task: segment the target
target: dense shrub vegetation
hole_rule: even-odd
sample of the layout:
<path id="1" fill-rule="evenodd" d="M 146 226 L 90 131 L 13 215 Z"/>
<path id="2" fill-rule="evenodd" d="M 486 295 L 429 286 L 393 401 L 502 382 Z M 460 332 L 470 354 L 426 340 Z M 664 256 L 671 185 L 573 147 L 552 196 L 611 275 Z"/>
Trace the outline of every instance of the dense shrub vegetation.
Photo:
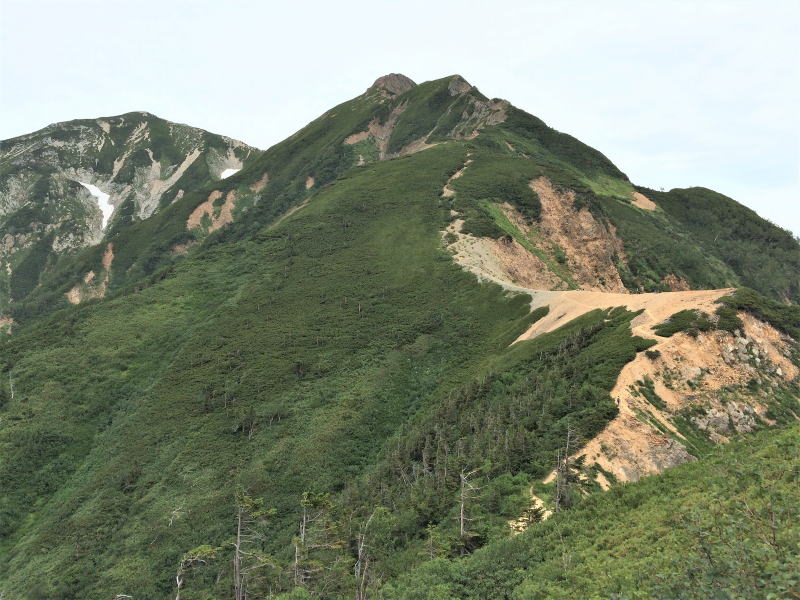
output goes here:
<path id="1" fill-rule="evenodd" d="M 705 460 L 684 465 L 634 484 L 617 485 L 608 492 L 591 496 L 575 508 L 536 525 L 520 536 L 489 545 L 463 560 L 435 560 L 390 584 L 380 596 L 385 599 L 423 600 L 487 598 L 552 599 L 595 598 L 639 599 L 790 598 L 800 594 L 798 544 L 800 540 L 796 521 L 800 516 L 799 452 L 800 430 L 796 425 L 781 432 L 766 431 L 717 450 Z"/>

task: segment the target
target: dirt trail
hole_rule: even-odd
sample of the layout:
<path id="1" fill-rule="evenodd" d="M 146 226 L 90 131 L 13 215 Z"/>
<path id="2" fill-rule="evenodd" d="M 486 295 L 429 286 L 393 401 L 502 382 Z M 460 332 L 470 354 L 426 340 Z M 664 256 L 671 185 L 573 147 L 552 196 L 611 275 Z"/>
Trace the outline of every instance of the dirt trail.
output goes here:
<path id="1" fill-rule="evenodd" d="M 450 177 L 445 185 L 442 190 L 442 197 L 451 197 L 455 195 L 455 191 L 449 187 L 452 181 L 461 177 L 469 166 L 473 161 L 472 159 L 467 159 L 464 164 L 462 168 L 457 171 Z"/>
<path id="2" fill-rule="evenodd" d="M 268 228 L 270 230 L 274 229 L 279 226 L 282 222 L 301 209 L 308 205 L 310 199 L 307 199 L 300 204 L 290 208 L 284 213 L 275 220 Z"/>
<path id="3" fill-rule="evenodd" d="M 546 316 L 535 323 L 515 341 L 531 339 L 539 335 L 553 330 L 585 313 L 595 309 L 604 309 L 623 306 L 632 311 L 644 309 L 643 313 L 634 319 L 631 325 L 634 334 L 652 338 L 654 335 L 650 327 L 666 319 L 676 312 L 687 309 L 698 309 L 707 312 L 713 312 L 715 302 L 721 297 L 732 292 L 732 288 L 724 289 L 634 294 L 616 293 L 584 290 L 562 291 L 528 290 L 533 299 L 531 305 L 532 309 L 548 305 L 550 309 Z"/>

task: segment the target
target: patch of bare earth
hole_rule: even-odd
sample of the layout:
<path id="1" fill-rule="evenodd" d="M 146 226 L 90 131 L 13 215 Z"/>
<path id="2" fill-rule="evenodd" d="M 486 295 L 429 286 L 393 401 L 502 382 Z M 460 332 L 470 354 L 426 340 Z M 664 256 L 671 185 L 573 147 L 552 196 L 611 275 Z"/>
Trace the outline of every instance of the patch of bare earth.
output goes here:
<path id="1" fill-rule="evenodd" d="M 72 304 L 78 304 L 86 300 L 94 298 L 102 298 L 105 296 L 110 277 L 110 271 L 113 261 L 114 256 L 113 251 L 113 243 L 108 243 L 104 252 L 101 263 L 102 266 L 101 275 L 99 279 L 93 270 L 85 274 L 81 283 L 77 284 L 65 294 L 68 301 Z"/>
<path id="2" fill-rule="evenodd" d="M 203 219 L 207 214 L 210 221 L 208 232 L 213 232 L 230 223 L 233 219 L 233 212 L 236 202 L 236 191 L 232 190 L 227 193 L 224 203 L 219 207 L 215 207 L 214 202 L 222 197 L 222 192 L 214 189 L 209 195 L 206 201 L 197 206 L 187 219 L 187 229 L 194 229 L 203 225 Z"/>
<path id="3" fill-rule="evenodd" d="M 259 192 L 263 190 L 266 186 L 269 181 L 268 175 L 265 171 L 259 180 L 254 183 L 250 186 L 251 191 L 255 192 Z"/>
<path id="4" fill-rule="evenodd" d="M 371 135 L 369 129 L 364 131 L 352 134 L 345 139 L 344 143 L 348 145 L 352 145 L 365 140 Z"/>
<path id="5" fill-rule="evenodd" d="M 667 286 L 672 291 L 686 291 L 692 289 L 684 277 L 677 276 L 674 274 L 670 273 L 665 276 L 661 281 L 661 283 Z"/>
<path id="6" fill-rule="evenodd" d="M 665 339 L 656 335 L 651 328 L 680 310 L 695 309 L 713 314 L 718 299 L 733 290 L 723 289 L 643 294 L 613 294 L 585 291 L 548 292 L 533 290 L 533 307 L 548 305 L 550 312 L 518 339 L 528 339 L 555 329 L 590 310 L 624 306 L 630 310 L 644 310 L 631 324 L 633 334 L 658 341 L 650 350 L 658 352 L 656 359 L 641 353 L 623 368 L 611 393 L 620 412 L 598 436 L 588 442 L 578 454 L 586 455 L 586 465 L 597 464 L 620 481 L 632 481 L 694 459 L 688 449 L 690 444 L 672 423 L 672 418 L 685 409 L 694 408 L 692 421 L 715 442 L 726 442 L 730 434 L 751 430 L 766 417 L 767 406 L 759 393 L 750 390 L 748 383 L 754 379 L 768 385 L 779 385 L 797 378 L 798 369 L 790 358 L 790 340 L 772 327 L 743 312 L 739 315 L 744 324 L 744 331 L 733 334 L 723 331 L 712 331 L 693 337 L 682 332 Z M 665 406 L 661 409 L 649 402 L 639 390 L 646 377 Z M 608 487 L 609 481 L 604 477 L 597 477 L 602 487 Z"/>
<path id="7" fill-rule="evenodd" d="M 351 145 L 370 138 L 374 141 L 379 153 L 379 160 L 387 158 L 389 140 L 396 125 L 399 117 L 407 107 L 407 103 L 403 102 L 394 108 L 384 123 L 380 123 L 377 117 L 373 118 L 370 122 L 366 131 L 358 132 L 349 136 L 345 140 L 346 143 Z"/>
<path id="8" fill-rule="evenodd" d="M 186 254 L 193 244 L 193 241 L 188 241 L 190 242 L 180 243 L 173 245 L 170 252 L 172 256 L 182 255 Z"/>
<path id="9" fill-rule="evenodd" d="M 633 204 L 638 207 L 645 210 L 654 210 L 658 207 L 655 203 L 644 195 L 637 191 L 634 191 L 632 195 L 633 196 L 632 201 Z"/>
<path id="10" fill-rule="evenodd" d="M 589 290 L 554 291 L 538 290 L 529 290 L 533 297 L 532 308 L 549 305 L 549 313 L 532 325 L 530 329 L 520 336 L 517 341 L 529 339 L 556 329 L 562 325 L 592 310 L 623 306 L 632 311 L 644 310 L 644 312 L 633 320 L 634 332 L 644 337 L 653 336 L 649 327 L 665 320 L 678 311 L 686 309 L 698 309 L 713 313 L 715 301 L 723 295 L 730 293 L 732 289 L 679 292 L 647 293 L 643 294 L 613 293 Z M 648 326 L 646 330 L 640 328 L 643 324 Z"/>
<path id="11" fill-rule="evenodd" d="M 455 191 L 449 187 L 452 182 L 462 176 L 470 164 L 473 162 L 472 159 L 467 159 L 464 164 L 462 168 L 457 171 L 450 177 L 445 185 L 442 190 L 442 197 L 451 197 L 455 195 Z"/>
<path id="12" fill-rule="evenodd" d="M 547 508 L 543 500 L 534 494 L 532 487 L 529 491 L 531 502 L 530 507 L 535 510 L 541 511 L 541 520 L 545 520 L 552 515 L 553 511 Z M 523 517 L 519 517 L 521 518 L 509 520 L 508 523 L 512 534 L 516 535 L 525 531 L 530 525 L 529 521 Z"/>
<path id="13" fill-rule="evenodd" d="M 476 275 L 479 279 L 496 283 L 511 291 L 529 292 L 528 288 L 542 288 L 546 289 L 557 288 L 563 285 L 562 281 L 548 269 L 547 265 L 535 255 L 529 252 L 515 240 L 506 238 L 498 240 L 489 238 L 477 238 L 461 232 L 463 219 L 455 219 L 443 233 L 444 239 L 448 239 L 448 233 L 455 237 L 455 241 L 447 245 L 456 263 Z"/>
<path id="14" fill-rule="evenodd" d="M 726 442 L 732 434 L 750 431 L 763 421 L 768 422 L 766 400 L 758 393 L 750 390 L 747 383 L 754 379 L 763 383 L 779 385 L 795 378 L 799 371 L 789 358 L 788 342 L 777 330 L 745 313 L 740 313 L 745 329 L 739 336 L 722 331 L 715 331 L 692 337 L 681 332 L 669 338 L 657 338 L 658 344 L 652 348 L 661 354 L 654 361 L 642 353 L 622 370 L 612 393 L 619 406 L 620 413 L 600 434 L 586 445 L 581 453 L 587 455 L 587 464 L 597 464 L 621 481 L 634 481 L 644 476 L 661 472 L 666 468 L 694 459 L 687 450 L 690 445 L 671 423 L 671 418 L 681 411 L 692 408 L 701 409 L 690 419 L 715 442 Z M 646 377 L 653 381 L 653 388 L 665 405 L 664 409 L 657 408 L 636 392 L 638 382 Z M 669 435 L 661 432 L 651 421 L 656 421 L 673 434 Z M 726 401 L 719 393 L 724 389 L 732 394 Z"/>
<path id="15" fill-rule="evenodd" d="M 307 190 L 311 188 L 315 185 L 315 180 L 313 177 L 309 176 L 306 178 L 305 185 L 305 189 L 307 189 Z"/>
<path id="16" fill-rule="evenodd" d="M 6 316 L 0 316 L 0 332 L 4 332 L 10 336 L 12 332 L 12 328 L 14 324 L 14 319 L 10 317 Z"/>
<path id="17" fill-rule="evenodd" d="M 540 177 L 530 182 L 530 186 L 537 194 L 541 203 L 541 212 L 539 230 L 544 236 L 563 250 L 571 276 L 584 288 L 624 293 L 626 289 L 614 264 L 614 256 L 625 261 L 625 255 L 622 241 L 617 235 L 613 225 L 599 222 L 586 207 L 575 208 L 575 193 L 570 190 L 556 190 L 547 178 Z"/>

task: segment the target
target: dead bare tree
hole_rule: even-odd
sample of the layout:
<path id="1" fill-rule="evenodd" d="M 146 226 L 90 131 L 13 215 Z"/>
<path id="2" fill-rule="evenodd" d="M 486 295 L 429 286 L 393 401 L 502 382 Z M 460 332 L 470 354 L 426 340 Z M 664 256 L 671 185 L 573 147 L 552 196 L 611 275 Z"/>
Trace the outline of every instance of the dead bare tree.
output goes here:
<path id="1" fill-rule="evenodd" d="M 468 523 L 473 520 L 468 516 L 468 503 L 473 500 L 476 494 L 481 488 L 475 485 L 471 479 L 480 469 L 476 468 L 468 472 L 463 468 L 460 473 L 460 486 L 459 527 L 459 537 L 461 544 L 460 554 L 463 555 L 467 552 L 470 533 L 468 529 Z"/>
<path id="2" fill-rule="evenodd" d="M 193 569 L 207 564 L 209 560 L 214 559 L 221 548 L 212 547 L 208 545 L 201 545 L 191 550 L 183 555 L 179 564 L 176 575 L 176 586 L 177 588 L 175 600 L 180 600 L 181 596 L 181 591 L 183 587 L 188 573 Z M 117 595 L 118 598 L 123 595 Z M 123 596 L 129 598 L 131 596 Z"/>
<path id="3" fill-rule="evenodd" d="M 276 513 L 274 509 L 265 509 L 262 501 L 241 493 L 237 499 L 236 532 L 234 540 L 232 544 L 234 549 L 233 564 L 233 573 L 234 595 L 235 600 L 246 600 L 248 579 L 252 572 L 267 567 L 278 568 L 276 561 L 270 556 L 258 550 L 256 546 L 260 545 L 266 538 L 264 530 L 267 520 Z"/>
<path id="4" fill-rule="evenodd" d="M 556 481 L 556 490 L 554 502 L 554 512 L 560 512 L 569 502 L 569 484 L 567 475 L 569 466 L 569 460 L 571 449 L 571 445 L 574 435 L 574 430 L 572 426 L 568 424 L 567 429 L 565 444 L 563 448 L 559 448 L 556 452 L 556 463 L 555 467 Z"/>
<path id="5" fill-rule="evenodd" d="M 575 495 L 583 491 L 588 480 L 584 472 L 584 465 L 585 455 L 575 458 L 571 456 L 578 445 L 575 430 L 572 425 L 568 425 L 566 434 L 565 445 L 556 451 L 555 470 L 555 485 L 554 512 L 560 512 L 573 504 Z"/>
<path id="6" fill-rule="evenodd" d="M 368 572 L 370 564 L 370 558 L 368 552 L 368 548 L 367 537 L 370 525 L 376 513 L 377 508 L 372 511 L 368 519 L 360 527 L 356 539 L 357 560 L 354 566 L 354 573 L 356 584 L 355 600 L 367 600 L 367 592 Z"/>
<path id="7" fill-rule="evenodd" d="M 328 494 L 313 494 L 305 491 L 301 499 L 302 512 L 298 535 L 294 540 L 294 582 L 296 586 L 307 587 L 313 575 L 323 570 L 323 565 L 311 558 L 311 554 L 322 551 L 339 549 L 342 545 L 335 534 L 335 527 L 330 515 L 332 506 Z"/>

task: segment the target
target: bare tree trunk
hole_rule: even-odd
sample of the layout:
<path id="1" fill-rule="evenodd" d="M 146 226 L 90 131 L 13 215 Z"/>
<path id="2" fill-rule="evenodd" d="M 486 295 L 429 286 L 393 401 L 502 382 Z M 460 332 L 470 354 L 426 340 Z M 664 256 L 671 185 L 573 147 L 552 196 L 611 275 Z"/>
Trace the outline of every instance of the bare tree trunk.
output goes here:
<path id="1" fill-rule="evenodd" d="M 244 596 L 243 587 L 243 580 L 241 570 L 242 561 L 241 554 L 242 520 L 243 516 L 243 507 L 239 506 L 237 514 L 237 526 L 236 541 L 234 545 L 233 576 L 235 600 L 243 600 Z"/>
<path id="2" fill-rule="evenodd" d="M 299 531 L 299 538 L 295 545 L 294 574 L 294 580 L 295 586 L 304 585 L 304 578 L 301 572 L 300 559 L 301 561 L 301 552 L 300 547 L 305 544 L 308 515 L 307 507 L 304 505 Z"/>
<path id="3" fill-rule="evenodd" d="M 569 466 L 572 438 L 574 431 L 571 425 L 567 425 L 567 432 L 566 441 L 562 456 L 562 449 L 558 450 L 556 456 L 556 492 L 554 504 L 554 512 L 560 512 L 564 507 L 564 505 L 568 499 L 569 489 L 569 484 L 568 480 L 569 474 Z"/>
<path id="4" fill-rule="evenodd" d="M 175 600 L 180 600 L 181 596 L 181 589 L 183 585 L 184 581 L 184 576 L 183 565 L 182 563 L 177 572 L 176 577 L 176 582 L 177 590 Z"/>
<path id="5" fill-rule="evenodd" d="M 360 531 L 357 537 L 357 560 L 354 566 L 354 573 L 356 581 L 356 587 L 355 600 L 367 600 L 366 586 L 367 582 L 367 575 L 369 564 L 369 558 L 367 554 L 367 535 L 369 526 L 375 514 L 376 510 L 374 510 L 367 521 L 361 526 Z"/>
<path id="6" fill-rule="evenodd" d="M 463 556 L 466 552 L 466 539 L 468 535 L 467 523 L 471 520 L 467 514 L 467 503 L 472 497 L 472 493 L 480 489 L 471 483 L 470 479 L 479 469 L 474 469 L 468 473 L 462 468 L 460 475 L 460 496 L 459 519 L 459 536 L 462 542 L 462 546 L 460 552 Z"/>

